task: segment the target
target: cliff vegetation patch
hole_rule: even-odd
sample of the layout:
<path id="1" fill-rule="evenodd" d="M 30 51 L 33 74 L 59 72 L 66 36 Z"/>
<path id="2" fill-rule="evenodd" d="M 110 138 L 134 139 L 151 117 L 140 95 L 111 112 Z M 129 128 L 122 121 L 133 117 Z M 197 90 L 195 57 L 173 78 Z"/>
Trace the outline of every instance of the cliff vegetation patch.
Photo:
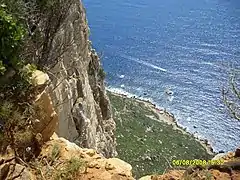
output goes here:
<path id="1" fill-rule="evenodd" d="M 46 117 L 42 112 L 40 105 L 35 105 L 36 95 L 44 89 L 45 85 L 36 87 L 33 78 L 33 73 L 40 69 L 48 72 L 55 64 L 59 62 L 63 54 L 69 47 L 73 40 L 66 35 L 64 40 L 57 37 L 57 34 L 62 27 L 65 19 L 66 19 L 73 1 L 64 1 L 60 0 L 42 1 L 38 0 L 34 1 L 14 0 L 0 0 L 0 150 L 4 153 L 9 145 L 14 152 L 15 156 L 21 158 L 25 161 L 34 156 L 35 147 L 39 145 L 36 139 L 37 132 L 34 126 L 38 123 L 39 119 Z"/>
<path id="2" fill-rule="evenodd" d="M 34 108 L 31 104 L 32 93 L 34 95 L 34 88 L 32 85 L 31 76 L 36 67 L 33 65 L 26 66 L 26 61 L 21 57 L 21 53 L 24 42 L 25 41 L 26 29 L 22 22 L 18 19 L 10 12 L 8 7 L 4 4 L 0 4 L 0 26 L 1 24 L 0 33 L 1 40 L 0 47 L 0 150 L 4 152 L 6 148 L 9 144 L 14 151 L 14 154 L 22 158 L 24 149 L 29 146 L 33 143 L 33 138 L 34 134 L 30 122 L 35 113 L 33 110 Z"/>
<path id="3" fill-rule="evenodd" d="M 161 119 L 159 117 L 152 109 L 146 106 L 146 103 L 138 101 L 132 98 L 128 98 L 114 94 L 110 92 L 108 94 L 112 105 L 115 119 L 117 126 L 116 134 L 117 140 L 117 150 L 120 158 L 129 163 L 133 166 L 133 172 L 137 178 L 144 175 L 158 173 L 163 173 L 168 169 L 173 169 L 172 160 L 181 159 L 202 159 L 206 160 L 211 159 L 212 155 L 208 154 L 207 150 L 203 147 L 201 143 L 195 139 L 192 135 L 185 133 L 178 129 L 175 129 L 173 125 L 168 124 Z"/>

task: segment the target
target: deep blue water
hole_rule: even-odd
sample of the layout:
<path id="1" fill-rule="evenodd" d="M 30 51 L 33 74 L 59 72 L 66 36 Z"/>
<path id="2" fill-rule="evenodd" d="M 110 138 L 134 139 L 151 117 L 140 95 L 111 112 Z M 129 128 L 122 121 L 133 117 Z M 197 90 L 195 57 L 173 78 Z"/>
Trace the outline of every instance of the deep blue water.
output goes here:
<path id="1" fill-rule="evenodd" d="M 107 75 L 106 83 L 109 87 L 114 88 L 134 94 L 151 100 L 158 105 L 165 108 L 176 116 L 179 124 L 187 128 L 187 130 L 209 140 L 215 151 L 224 150 L 232 150 L 240 144 L 240 123 L 227 116 L 223 109 L 220 90 L 222 86 L 226 82 L 227 76 L 226 70 L 228 65 L 235 66 L 240 66 L 240 0 L 120 0 L 83 0 L 87 11 L 88 19 L 91 31 L 91 39 L 98 52 L 103 52 L 103 57 L 102 62 Z M 169 88 L 175 93 L 171 99 L 164 93 Z"/>

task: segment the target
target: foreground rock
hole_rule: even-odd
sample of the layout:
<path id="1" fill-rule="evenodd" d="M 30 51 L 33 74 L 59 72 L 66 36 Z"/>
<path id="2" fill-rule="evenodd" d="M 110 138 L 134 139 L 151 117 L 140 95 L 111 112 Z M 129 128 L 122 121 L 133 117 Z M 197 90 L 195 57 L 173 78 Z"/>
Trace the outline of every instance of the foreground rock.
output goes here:
<path id="1" fill-rule="evenodd" d="M 32 80 L 36 91 L 33 97 L 32 105 L 35 112 L 30 124 L 34 131 L 30 131 L 31 133 L 25 135 L 17 145 L 14 140 L 18 137 L 11 138 L 15 144 L 8 144 L 5 151 L 1 152 L 0 157 L 0 180 L 55 180 L 64 179 L 75 180 L 82 179 L 80 180 L 89 179 L 108 180 L 112 179 L 127 180 L 133 179 L 131 171 L 132 169 L 131 165 L 119 159 L 115 158 L 107 159 L 98 153 L 110 156 L 113 152 L 111 148 L 103 152 L 102 149 L 95 146 L 95 150 L 91 149 L 85 149 L 81 148 L 74 143 L 72 143 L 63 138 L 59 138 L 55 132 L 59 124 L 59 115 L 55 112 L 52 101 L 47 90 L 50 82 L 47 74 L 37 70 L 38 71 L 33 72 Z M 86 140 L 92 141 L 98 138 L 94 136 Z M 103 138 L 101 143 L 105 146 L 105 142 Z M 97 128 L 91 124 L 93 129 Z M 111 126 L 111 122 L 107 125 Z M 81 128 L 88 128 L 84 126 Z"/>
<path id="2" fill-rule="evenodd" d="M 119 180 L 133 180 L 132 173 L 131 174 L 132 167 L 127 163 L 119 159 L 115 158 L 106 159 L 102 155 L 98 154 L 95 150 L 89 149 L 83 149 L 76 145 L 63 138 L 58 138 L 55 134 L 51 139 L 51 140 L 45 143 L 42 148 L 41 152 L 37 158 L 32 160 L 28 163 L 24 163 L 22 160 L 10 155 L 0 157 L 0 179 L 28 180 L 43 179 L 50 180 L 55 179 L 90 180 L 88 179 L 97 180 L 110 180 L 114 179 Z"/>

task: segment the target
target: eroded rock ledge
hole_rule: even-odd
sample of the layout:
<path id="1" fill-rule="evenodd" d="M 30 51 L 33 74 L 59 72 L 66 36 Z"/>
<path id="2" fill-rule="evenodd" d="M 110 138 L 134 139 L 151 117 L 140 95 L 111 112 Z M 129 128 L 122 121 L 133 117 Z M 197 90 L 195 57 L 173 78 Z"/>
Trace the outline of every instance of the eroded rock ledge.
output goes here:
<path id="1" fill-rule="evenodd" d="M 0 179 L 23 180 L 29 180 L 44 179 L 48 180 L 61 179 L 69 179 L 67 178 L 78 180 L 92 179 L 93 180 L 110 180 L 114 179 L 119 180 L 133 180 L 132 173 L 131 174 L 132 167 L 127 163 L 119 159 L 115 158 L 106 159 L 106 158 L 96 152 L 96 150 L 90 149 L 81 148 L 75 144 L 70 142 L 63 138 L 58 138 L 55 133 L 50 140 L 44 144 L 38 157 L 34 159 L 27 164 L 20 160 L 9 154 L 0 158 Z"/>

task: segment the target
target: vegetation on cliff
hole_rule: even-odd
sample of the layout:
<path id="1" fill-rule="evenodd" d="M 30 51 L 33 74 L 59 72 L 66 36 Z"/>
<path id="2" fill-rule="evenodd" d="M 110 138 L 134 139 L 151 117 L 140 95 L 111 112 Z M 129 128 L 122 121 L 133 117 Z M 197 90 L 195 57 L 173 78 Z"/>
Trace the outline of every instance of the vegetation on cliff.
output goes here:
<path id="1" fill-rule="evenodd" d="M 138 177 L 140 177 L 147 174 L 162 173 L 168 169 L 173 167 L 172 160 L 183 159 L 200 159 L 207 160 L 213 158 L 202 145 L 202 144 L 191 135 L 183 131 L 172 124 L 167 124 L 164 119 L 160 119 L 157 113 L 152 108 L 148 106 L 149 103 L 140 102 L 132 98 L 128 98 L 114 94 L 110 92 L 108 94 L 113 106 L 114 115 L 117 126 L 116 136 L 117 138 L 117 146 L 119 157 L 129 163 L 133 166 L 133 173 Z"/>
<path id="2" fill-rule="evenodd" d="M 103 81 L 105 74 L 101 67 L 97 53 L 93 50 L 88 38 L 88 28 L 86 20 L 85 11 L 80 1 L 66 0 L 33 0 L 28 1 L 22 0 L 0 0 L 1 10 L 1 31 L 11 28 L 11 31 L 1 32 L 1 43 L 4 43 L 5 50 L 1 52 L 0 66 L 1 72 L 0 78 L 1 118 L 1 137 L 2 141 L 8 140 L 9 133 L 22 132 L 27 132 L 26 128 L 31 129 L 31 134 L 35 129 L 31 126 L 42 119 L 36 119 L 35 114 L 40 111 L 34 107 L 33 101 L 37 98 L 34 96 L 43 90 L 47 90 L 52 99 L 52 103 L 59 115 L 58 133 L 62 136 L 71 140 L 85 147 L 95 147 L 107 156 L 112 156 L 116 154 L 114 133 L 115 124 L 110 111 L 110 104 L 106 95 Z M 31 75 L 37 68 L 49 75 L 51 82 L 45 87 L 36 88 L 31 85 Z M 10 119 L 14 120 L 15 125 L 7 125 L 6 121 L 11 122 Z M 88 126 L 89 119 L 95 126 Z M 0 145 L 5 147 L 10 142 L 2 143 Z M 17 44 L 14 50 L 13 45 L 15 40 Z M 23 149 L 28 146 L 29 142 L 25 144 Z M 5 57 L 4 53 L 9 55 L 9 57 Z M 7 23 L 2 22 L 7 19 Z M 9 50 L 14 53 L 8 53 Z M 32 134 L 29 139 L 32 140 Z M 12 144 L 16 143 L 14 139 Z M 6 44 L 9 42 L 13 44 Z M 19 147 L 19 145 L 13 145 Z"/>
<path id="3" fill-rule="evenodd" d="M 38 68 L 47 70 L 51 66 L 58 62 L 58 58 L 63 54 L 61 54 L 71 42 L 65 41 L 65 43 L 54 47 L 56 51 L 52 50 L 56 34 L 66 17 L 69 10 L 70 2 L 57 0 L 45 1 L 27 1 L 19 0 L 15 1 L 11 0 L 0 0 L 0 149 L 3 153 L 9 145 L 13 149 L 16 156 L 27 160 L 26 154 L 32 157 L 35 146 L 36 141 L 35 137 L 37 133 L 34 128 L 33 125 L 38 117 L 41 116 L 39 107 L 36 107 L 34 103 L 36 94 L 38 94 L 40 89 L 34 87 L 34 80 L 32 77 L 33 74 Z M 30 147 L 31 151 L 27 152 L 26 147 Z"/>
<path id="4" fill-rule="evenodd" d="M 28 126 L 32 116 L 34 115 L 31 104 L 30 100 L 33 89 L 30 76 L 31 77 L 32 73 L 35 69 L 36 66 L 30 65 L 26 68 L 26 62 L 22 59 L 21 55 L 22 47 L 24 43 L 26 32 L 24 25 L 10 12 L 8 7 L 4 4 L 0 4 L 0 26 L 1 24 L 0 33 L 1 40 L 0 47 L 0 93 L 0 127 L 1 125 L 0 134 L 0 150 L 4 151 L 9 144 L 14 151 L 16 155 L 22 156 L 23 155 L 21 151 L 29 145 L 32 141 L 33 133 L 30 126 Z"/>

